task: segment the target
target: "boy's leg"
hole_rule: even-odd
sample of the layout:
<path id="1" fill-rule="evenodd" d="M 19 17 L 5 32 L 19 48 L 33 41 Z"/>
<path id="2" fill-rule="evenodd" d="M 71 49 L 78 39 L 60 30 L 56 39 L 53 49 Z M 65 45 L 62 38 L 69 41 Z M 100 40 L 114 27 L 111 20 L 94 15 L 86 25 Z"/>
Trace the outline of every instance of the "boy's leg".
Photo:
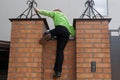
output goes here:
<path id="1" fill-rule="evenodd" d="M 58 30 L 62 32 L 62 30 L 63 30 L 63 33 L 62 34 L 57 36 L 57 44 L 56 57 L 56 61 L 54 66 L 54 70 L 56 74 L 55 75 L 56 77 L 60 77 L 61 76 L 62 68 L 64 57 L 64 50 L 67 43 L 69 39 L 69 33 L 66 29 L 64 30 L 65 29 L 61 29 L 61 30 Z"/>
<path id="2" fill-rule="evenodd" d="M 56 36 L 57 38 L 57 46 L 56 55 L 56 59 L 54 67 L 55 74 L 54 77 L 60 77 L 61 75 L 62 70 L 62 66 L 64 58 L 64 53 L 63 52 L 66 45 L 69 39 L 69 34 L 70 34 L 66 28 L 62 26 L 57 26 L 56 28 L 50 31 L 50 32 L 52 36 Z"/>
<path id="3" fill-rule="evenodd" d="M 57 39 L 57 47 L 56 56 L 56 60 L 54 68 L 55 73 L 56 72 L 60 72 L 61 74 L 62 70 L 62 66 L 64 58 L 64 49 L 67 43 L 69 38 L 61 37 Z"/>

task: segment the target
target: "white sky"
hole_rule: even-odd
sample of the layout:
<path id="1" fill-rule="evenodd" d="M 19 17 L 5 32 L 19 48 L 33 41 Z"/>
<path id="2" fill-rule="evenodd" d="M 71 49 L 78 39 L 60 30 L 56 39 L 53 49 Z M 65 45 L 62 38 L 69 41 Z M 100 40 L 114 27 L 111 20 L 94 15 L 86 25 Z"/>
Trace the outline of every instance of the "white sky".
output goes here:
<path id="1" fill-rule="evenodd" d="M 27 1 L 27 0 L 0 0 L 0 40 L 3 40 L 10 41 L 11 33 L 11 21 L 10 23 L 9 18 L 17 18 L 24 10 L 28 8 Z M 86 0 L 36 0 L 38 4 L 38 6 L 40 9 L 53 10 L 55 8 L 60 8 L 65 14 L 69 19 L 72 25 L 72 23 L 74 18 L 79 18 L 84 11 L 85 9 L 84 4 Z M 119 20 L 120 15 L 119 15 L 120 13 L 118 9 L 120 6 L 119 4 L 120 2 L 119 0 L 109 0 L 108 3 L 108 7 L 109 13 L 108 17 L 112 19 L 110 23 L 110 27 L 108 28 L 113 29 L 117 29 L 120 25 L 120 18 Z M 102 4 L 104 8 L 104 6 L 105 0 L 95 0 L 96 4 L 96 6 L 101 6 Z M 47 17 L 48 22 L 51 27 L 52 25 L 52 21 L 51 19 Z M 99 5 L 96 1 L 100 1 L 99 3 Z M 106 9 L 105 7 L 104 9 Z M 52 26 L 51 28 L 53 28 Z"/>
<path id="2" fill-rule="evenodd" d="M 97 11 L 104 16 L 108 16 L 108 1 L 106 0 L 94 0 L 95 4 L 95 6 L 94 6 Z M 101 4 L 100 5 L 100 3 L 101 3 Z"/>

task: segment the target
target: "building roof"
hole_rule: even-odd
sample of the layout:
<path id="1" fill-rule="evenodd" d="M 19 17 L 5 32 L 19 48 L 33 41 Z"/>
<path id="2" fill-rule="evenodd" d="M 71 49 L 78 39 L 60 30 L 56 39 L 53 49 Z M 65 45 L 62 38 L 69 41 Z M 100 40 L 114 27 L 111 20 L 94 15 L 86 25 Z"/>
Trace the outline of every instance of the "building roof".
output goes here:
<path id="1" fill-rule="evenodd" d="M 0 40 L 0 50 L 9 50 L 10 46 L 10 41 L 4 41 Z"/>

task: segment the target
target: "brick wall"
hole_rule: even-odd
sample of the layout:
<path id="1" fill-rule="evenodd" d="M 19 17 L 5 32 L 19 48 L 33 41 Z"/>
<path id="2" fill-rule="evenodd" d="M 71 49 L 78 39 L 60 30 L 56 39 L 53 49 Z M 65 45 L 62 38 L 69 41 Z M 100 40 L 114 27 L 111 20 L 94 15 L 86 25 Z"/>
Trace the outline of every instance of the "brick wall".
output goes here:
<path id="1" fill-rule="evenodd" d="M 45 19 L 29 20 L 22 20 L 12 19 L 12 30 L 11 37 L 10 54 L 9 63 L 8 80 L 111 80 L 111 68 L 110 53 L 110 49 L 109 36 L 108 27 L 109 19 L 97 20 L 90 20 L 84 19 L 86 20 L 75 19 L 74 21 L 76 28 L 76 39 L 74 40 L 69 40 L 64 52 L 65 56 L 63 66 L 63 70 L 62 77 L 58 79 L 53 79 L 53 69 L 55 61 L 56 51 L 56 40 L 53 40 L 46 42 L 42 45 L 38 43 L 40 38 L 42 37 L 42 33 L 43 33 L 46 26 L 46 22 Z M 92 60 L 96 62 L 96 72 L 91 72 L 91 64 Z"/>
<path id="2" fill-rule="evenodd" d="M 111 80 L 111 68 L 110 51 L 110 44 L 109 37 L 108 24 L 110 19 L 102 19 L 104 20 L 96 19 L 97 20 L 93 19 L 94 20 L 90 19 L 77 19 L 75 20 L 76 30 L 76 70 L 77 74 L 76 77 L 77 79 L 75 80 Z M 96 72 L 91 72 L 91 62 L 94 62 L 92 61 L 96 62 Z"/>
<path id="3" fill-rule="evenodd" d="M 43 45 L 41 45 L 38 43 L 40 38 L 42 37 L 42 33 L 43 33 L 46 26 L 45 24 L 47 24 L 42 20 L 19 20 L 13 19 L 12 22 L 12 26 L 11 41 L 10 54 L 9 63 L 8 80 L 53 80 L 53 68 L 55 60 L 56 52 L 56 40 L 49 41 L 47 42 Z M 75 60 L 75 40 L 70 40 L 68 43 L 66 48 L 65 49 L 65 56 L 64 61 L 65 59 L 63 66 L 63 73 L 61 79 L 64 80 L 75 80 Z M 56 80 L 55 78 L 54 80 Z"/>

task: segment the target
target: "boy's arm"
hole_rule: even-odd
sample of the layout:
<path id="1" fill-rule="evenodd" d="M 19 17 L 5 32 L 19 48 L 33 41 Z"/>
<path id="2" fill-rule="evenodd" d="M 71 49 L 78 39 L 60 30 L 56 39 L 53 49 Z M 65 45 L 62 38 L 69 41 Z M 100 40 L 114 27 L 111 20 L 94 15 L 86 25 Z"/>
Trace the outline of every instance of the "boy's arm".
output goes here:
<path id="1" fill-rule="evenodd" d="M 34 8 L 34 10 L 40 14 L 44 15 L 45 16 L 53 17 L 54 16 L 54 12 L 53 11 L 41 10 L 37 8 Z"/>

